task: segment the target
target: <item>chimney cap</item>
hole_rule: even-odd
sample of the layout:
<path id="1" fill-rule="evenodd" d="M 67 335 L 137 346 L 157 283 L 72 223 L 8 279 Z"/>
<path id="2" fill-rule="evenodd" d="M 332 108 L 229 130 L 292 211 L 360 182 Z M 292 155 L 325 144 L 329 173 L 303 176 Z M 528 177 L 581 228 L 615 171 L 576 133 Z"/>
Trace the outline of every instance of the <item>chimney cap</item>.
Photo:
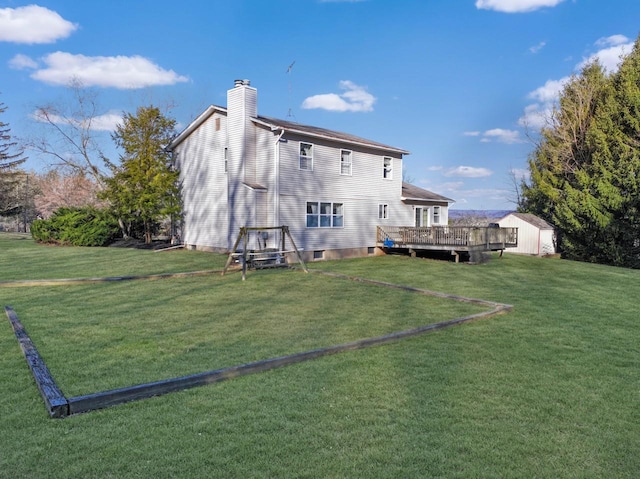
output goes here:
<path id="1" fill-rule="evenodd" d="M 236 79 L 234 82 L 234 86 L 236 87 L 243 86 L 250 86 L 250 80 L 246 79 Z"/>

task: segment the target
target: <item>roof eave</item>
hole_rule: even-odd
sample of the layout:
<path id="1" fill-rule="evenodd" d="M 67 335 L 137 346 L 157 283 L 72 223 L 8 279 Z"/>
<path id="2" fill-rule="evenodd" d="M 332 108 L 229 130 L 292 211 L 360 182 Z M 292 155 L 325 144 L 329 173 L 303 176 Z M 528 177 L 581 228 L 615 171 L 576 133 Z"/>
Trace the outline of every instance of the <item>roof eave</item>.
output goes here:
<path id="1" fill-rule="evenodd" d="M 164 150 L 171 151 L 183 141 L 201 125 L 211 116 L 217 111 L 221 112 L 226 113 L 227 110 L 225 108 L 213 105 L 211 105 L 195 119 L 172 140 Z"/>
<path id="2" fill-rule="evenodd" d="M 304 136 L 323 139 L 330 141 L 351 144 L 379 150 L 392 152 L 404 155 L 410 154 L 409 151 L 389 146 L 355 141 L 342 138 L 337 138 L 327 135 L 323 135 L 280 125 L 264 121 L 257 118 L 251 118 L 254 122 L 268 127 L 273 131 L 283 131 Z"/>
<path id="3" fill-rule="evenodd" d="M 409 197 L 401 196 L 401 201 L 420 201 L 424 202 L 428 201 L 433 202 L 445 202 L 451 204 L 451 203 L 455 203 L 455 200 L 447 198 L 441 197 L 443 198 L 427 198 Z"/>

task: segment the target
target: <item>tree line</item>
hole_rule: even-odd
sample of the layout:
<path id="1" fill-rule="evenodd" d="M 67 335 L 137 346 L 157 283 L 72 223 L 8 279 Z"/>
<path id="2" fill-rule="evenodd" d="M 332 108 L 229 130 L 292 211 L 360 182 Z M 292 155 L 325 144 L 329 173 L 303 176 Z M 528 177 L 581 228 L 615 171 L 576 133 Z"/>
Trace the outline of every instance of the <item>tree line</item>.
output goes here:
<path id="1" fill-rule="evenodd" d="M 25 232 L 29 223 L 33 237 L 42 241 L 89 245 L 107 244 L 119 237 L 144 239 L 149 244 L 165 218 L 178 218 L 180 211 L 178 184 L 178 172 L 173 169 L 171 155 L 163 149 L 175 135 L 175 120 L 167 116 L 155 105 L 139 107 L 134 115 L 126 112 L 111 135 L 112 141 L 121 152 L 118 161 L 112 161 L 104 155 L 95 136 L 93 122 L 98 118 L 95 96 L 75 83 L 70 90 L 73 96 L 71 114 L 67 114 L 62 106 L 49 105 L 38 108 L 36 114 L 38 121 L 47 128 L 42 136 L 27 139 L 19 146 L 11 135 L 9 125 L 0 120 L 0 216 L 13 218 L 16 223 L 22 222 Z M 28 173 L 19 167 L 26 161 L 25 149 L 54 159 L 55 167 L 43 173 Z M 7 107 L 0 103 L 0 114 L 5 112 Z"/>
<path id="2" fill-rule="evenodd" d="M 530 180 L 522 182 L 519 209 L 542 217 L 557 228 L 559 248 L 565 257 L 576 260 L 636 268 L 640 268 L 640 36 L 636 41 L 632 51 L 622 59 L 616 72 L 609 74 L 597 60 L 587 64 L 565 84 L 558 103 L 528 160 Z"/>

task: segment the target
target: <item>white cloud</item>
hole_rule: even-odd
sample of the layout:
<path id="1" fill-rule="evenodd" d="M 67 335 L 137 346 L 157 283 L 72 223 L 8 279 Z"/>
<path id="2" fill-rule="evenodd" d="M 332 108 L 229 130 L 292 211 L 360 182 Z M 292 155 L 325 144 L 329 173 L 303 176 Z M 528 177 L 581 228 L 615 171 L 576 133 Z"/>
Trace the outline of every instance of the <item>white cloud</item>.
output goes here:
<path id="1" fill-rule="evenodd" d="M 541 41 L 540 43 L 529 48 L 529 50 L 532 54 L 536 54 L 537 53 L 543 48 L 546 46 L 546 42 L 545 41 Z"/>
<path id="2" fill-rule="evenodd" d="M 88 129 L 94 131 L 102 131 L 113 132 L 118 124 L 122 123 L 122 114 L 114 112 L 110 112 L 105 114 L 96 116 L 92 118 Z M 36 110 L 31 116 L 34 120 L 41 122 L 49 122 L 61 125 L 69 125 L 71 124 L 85 129 L 87 125 L 82 122 L 66 118 L 54 113 L 48 113 L 46 120 L 41 110 Z"/>
<path id="3" fill-rule="evenodd" d="M 315 95 L 305 99 L 302 104 L 302 108 L 307 109 L 322 109 L 342 112 L 346 111 L 357 112 L 364 112 L 373 111 L 373 105 L 377 99 L 367 91 L 365 87 L 357 85 L 350 81 L 346 80 L 339 83 L 340 88 L 345 91 L 341 94 L 332 93 Z"/>
<path id="4" fill-rule="evenodd" d="M 37 5 L 29 5 L 24 7 L 0 9 L 0 41 L 30 44 L 52 43 L 60 39 L 68 37 L 79 26 L 64 19 L 56 12 Z"/>
<path id="5" fill-rule="evenodd" d="M 486 168 L 481 167 L 479 168 L 467 166 L 460 166 L 448 169 L 443 176 L 452 177 L 478 178 L 491 176 L 493 173 L 492 171 Z"/>
<path id="6" fill-rule="evenodd" d="M 525 107 L 525 111 L 523 116 L 519 118 L 518 122 L 520 126 L 533 130 L 539 130 L 548 124 L 552 114 L 554 103 L 550 102 L 545 104 L 532 104 Z"/>
<path id="7" fill-rule="evenodd" d="M 584 60 L 577 66 L 580 68 L 584 67 L 588 63 L 592 62 L 597 59 L 599 62 L 605 69 L 609 73 L 617 71 L 620 63 L 623 57 L 630 53 L 633 48 L 633 42 L 627 42 L 629 43 L 618 44 L 601 49 Z"/>
<path id="8" fill-rule="evenodd" d="M 548 124 L 555 105 L 560 95 L 566 84 L 571 78 L 567 76 L 557 80 L 548 80 L 544 85 L 529 93 L 527 97 L 535 101 L 535 103 L 526 106 L 523 116 L 519 118 L 518 123 L 522 126 L 534 130 L 538 130 Z"/>
<path id="9" fill-rule="evenodd" d="M 37 62 L 28 56 L 23 54 L 16 54 L 9 62 L 9 67 L 13 69 L 19 70 L 28 69 L 36 69 L 38 66 Z"/>
<path id="10" fill-rule="evenodd" d="M 480 136 L 481 132 L 477 131 L 468 131 L 463 133 L 464 136 L 476 137 Z"/>
<path id="11" fill-rule="evenodd" d="M 607 37 L 603 37 L 599 39 L 594 44 L 599 47 L 606 47 L 613 46 L 630 43 L 629 38 L 624 35 L 618 34 Z"/>
<path id="12" fill-rule="evenodd" d="M 475 6 L 479 9 L 493 10 L 506 13 L 521 13 L 534 11 L 546 7 L 554 7 L 561 3 L 563 0 L 477 0 Z"/>
<path id="13" fill-rule="evenodd" d="M 45 56 L 42 60 L 47 66 L 34 72 L 31 76 L 35 79 L 50 84 L 67 86 L 70 82 L 78 80 L 83 86 L 113 87 L 120 89 L 133 89 L 151 86 L 168 85 L 188 81 L 187 77 L 179 75 L 172 70 L 164 70 L 144 57 L 138 56 L 114 56 L 108 57 L 100 56 L 92 57 L 61 52 L 56 52 Z"/>
<path id="14" fill-rule="evenodd" d="M 526 106 L 523 116 L 517 121 L 520 125 L 535 129 L 539 129 L 546 125 L 565 85 L 570 79 L 569 75 L 557 80 L 548 80 L 544 85 L 529 93 L 527 97 L 536 102 Z M 576 65 L 576 70 L 581 70 L 587 64 L 597 59 L 606 71 L 610 73 L 617 71 L 622 58 L 633 50 L 633 42 L 624 35 L 617 34 L 599 39 L 593 44 L 600 49 Z"/>
<path id="15" fill-rule="evenodd" d="M 122 114 L 113 112 L 111 112 L 93 118 L 91 125 L 91 130 L 100 131 L 108 131 L 110 132 L 115 131 L 117 125 L 122 123 Z"/>
<path id="16" fill-rule="evenodd" d="M 481 141 L 485 142 L 489 142 L 494 140 L 499 142 L 508 144 L 521 143 L 522 140 L 518 131 L 516 130 L 508 130 L 498 128 L 487 131 L 483 133 L 483 137 Z"/>
<path id="17" fill-rule="evenodd" d="M 546 103 L 555 101 L 559 96 L 565 85 L 569 81 L 570 77 L 564 77 L 558 80 L 548 80 L 544 85 L 529 93 L 527 96 L 532 99 L 540 103 Z"/>

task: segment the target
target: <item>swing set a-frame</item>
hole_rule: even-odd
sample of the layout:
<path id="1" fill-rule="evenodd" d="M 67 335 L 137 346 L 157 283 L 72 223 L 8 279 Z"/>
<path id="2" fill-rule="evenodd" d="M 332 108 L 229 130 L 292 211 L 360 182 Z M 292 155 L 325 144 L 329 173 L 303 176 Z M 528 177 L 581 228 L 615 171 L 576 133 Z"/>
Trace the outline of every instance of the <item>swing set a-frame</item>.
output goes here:
<path id="1" fill-rule="evenodd" d="M 288 226 L 261 227 L 241 227 L 238 236 L 225 264 L 222 275 L 226 273 L 234 259 L 238 259 L 242 267 L 242 280 L 246 280 L 246 272 L 248 267 L 256 269 L 280 267 L 288 267 L 286 256 L 288 254 L 295 254 L 304 271 L 309 272 L 300 253 L 290 233 Z M 275 231 L 280 230 L 280 249 L 266 247 L 266 239 L 269 231 Z M 249 249 L 250 235 L 253 232 L 257 234 L 258 249 Z M 288 238 L 291 248 L 287 251 L 286 239 Z M 239 250 L 239 248 L 242 242 L 242 246 Z"/>

